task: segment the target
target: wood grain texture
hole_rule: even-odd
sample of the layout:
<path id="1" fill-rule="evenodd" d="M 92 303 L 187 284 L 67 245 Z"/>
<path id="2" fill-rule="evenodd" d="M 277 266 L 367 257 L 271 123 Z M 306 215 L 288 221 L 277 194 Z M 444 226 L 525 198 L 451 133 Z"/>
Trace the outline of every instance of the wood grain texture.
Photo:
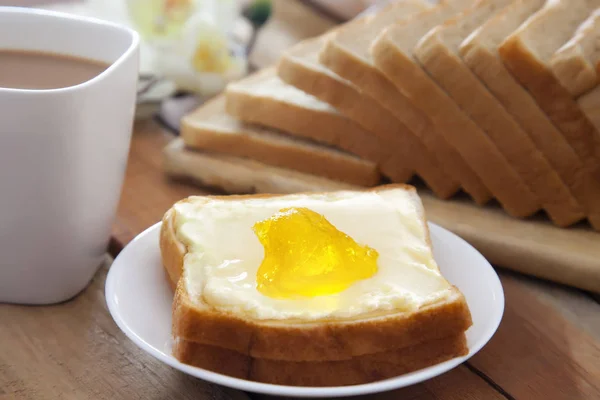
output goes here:
<path id="1" fill-rule="evenodd" d="M 118 328 L 108 313 L 104 295 L 104 285 L 110 262 L 108 258 L 105 266 L 100 270 L 86 290 L 74 299 L 62 304 L 44 307 L 0 305 L 0 399 L 30 399 L 34 400 L 57 399 L 113 399 L 180 399 L 249 400 L 245 394 L 215 385 L 184 375 L 153 358 L 136 347 Z"/>
<path id="2" fill-rule="evenodd" d="M 482 352 L 473 358 L 470 363 L 517 399 L 600 399 L 600 305 L 583 293 L 512 274 L 501 274 L 506 298 L 505 314 L 499 330 Z"/>

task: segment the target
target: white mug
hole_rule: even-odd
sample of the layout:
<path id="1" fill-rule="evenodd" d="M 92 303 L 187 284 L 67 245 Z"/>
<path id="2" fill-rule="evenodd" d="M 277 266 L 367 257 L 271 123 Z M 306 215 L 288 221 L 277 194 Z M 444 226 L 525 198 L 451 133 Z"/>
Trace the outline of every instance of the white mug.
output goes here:
<path id="1" fill-rule="evenodd" d="M 104 62 L 110 65 L 105 71 L 88 81 L 75 86 L 48 90 L 32 90 L 0 88 L 0 302 L 31 304 L 48 304 L 68 300 L 86 287 L 104 259 L 120 195 L 129 150 L 136 98 L 139 38 L 133 30 L 109 22 L 46 11 L 22 8 L 0 7 L 0 49 L 19 49 L 65 54 Z"/>

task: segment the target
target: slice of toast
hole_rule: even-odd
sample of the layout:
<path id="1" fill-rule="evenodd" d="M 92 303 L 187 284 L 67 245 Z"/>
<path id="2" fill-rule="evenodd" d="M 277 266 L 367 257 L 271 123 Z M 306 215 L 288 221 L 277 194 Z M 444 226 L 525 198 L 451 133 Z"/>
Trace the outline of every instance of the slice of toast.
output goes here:
<path id="1" fill-rule="evenodd" d="M 498 47 L 502 41 L 523 23 L 530 16 L 542 7 L 546 0 L 517 0 L 477 29 L 462 43 L 459 51 L 464 62 L 478 77 L 508 112 L 512 115 L 528 134 L 566 184 L 587 215 L 593 214 L 593 210 L 597 209 L 600 196 L 600 182 L 596 181 L 590 173 L 586 172 L 582 162 L 562 134 L 548 118 L 525 88 L 521 86 L 504 65 L 498 53 Z"/>
<path id="2" fill-rule="evenodd" d="M 172 283 L 178 282 L 173 309 L 173 336 L 182 340 L 228 349 L 253 358 L 288 361 L 325 361 L 346 360 L 359 356 L 397 350 L 463 333 L 472 323 L 470 313 L 463 295 L 443 279 L 431 255 L 429 235 L 421 202 L 413 187 L 402 185 L 388 185 L 365 191 L 345 191 L 316 194 L 191 197 L 178 203 L 165 214 L 161 230 L 160 243 L 163 264 Z M 418 276 L 428 276 L 425 286 L 432 287 L 414 298 L 416 303 L 401 303 L 390 308 L 369 310 L 349 315 L 343 310 L 336 314 L 337 307 L 347 307 L 357 302 L 355 294 L 360 292 L 352 292 L 352 303 L 325 302 L 329 306 L 315 308 L 323 299 L 291 300 L 266 299 L 274 310 L 292 310 L 290 316 L 276 318 L 273 310 L 261 315 L 260 302 L 247 300 L 246 293 L 252 293 L 253 272 L 249 270 L 240 284 L 229 280 L 231 285 L 240 285 L 248 291 L 236 296 L 231 292 L 223 298 L 218 285 L 221 280 L 205 268 L 198 269 L 199 264 L 218 262 L 216 258 L 204 249 L 222 233 L 227 234 L 230 226 L 238 226 L 225 251 L 228 255 L 245 258 L 239 251 L 254 253 L 253 246 L 248 250 L 246 238 L 254 237 L 250 225 L 247 230 L 239 231 L 240 213 L 246 206 L 261 214 L 269 214 L 271 209 L 298 205 L 307 198 L 316 212 L 323 212 L 326 218 L 333 218 L 326 210 L 350 200 L 354 202 L 375 201 L 388 204 L 384 209 L 376 207 L 367 212 L 370 222 L 364 219 L 361 211 L 344 214 L 344 220 L 337 218 L 335 223 L 345 225 L 341 229 L 348 235 L 358 235 L 348 227 L 358 221 L 364 232 L 375 226 L 387 232 L 383 237 L 388 238 L 390 234 L 388 223 L 381 224 L 382 214 L 400 212 L 403 216 L 400 220 L 390 219 L 392 225 L 398 225 L 398 236 L 405 230 L 412 233 L 405 237 L 409 244 L 396 245 L 413 248 L 407 255 L 412 262 L 400 263 L 399 267 L 406 268 L 402 281 L 391 280 L 385 276 L 380 277 L 391 285 L 403 285 Z M 196 216 L 202 219 L 201 227 L 213 226 L 207 214 L 218 213 L 220 234 L 206 236 L 196 229 Z M 311 304 L 310 309 L 319 310 L 319 316 L 306 319 L 303 305 L 297 304 Z M 239 210 L 233 216 L 218 210 Z M 421 243 L 417 252 L 412 243 Z M 419 263 L 422 267 L 411 267 L 413 262 Z M 257 293 L 253 299 L 264 298 Z M 389 265 L 388 272 L 396 270 Z M 382 246 L 378 251 L 386 251 Z M 371 295 L 377 293 L 369 289 Z"/>
<path id="3" fill-rule="evenodd" d="M 558 175 L 522 128 L 465 64 L 459 56 L 459 46 L 468 35 L 512 2 L 509 0 L 486 0 L 432 30 L 422 38 L 415 48 L 414 53 L 422 66 L 475 123 L 487 134 L 520 177 L 520 185 L 513 188 L 514 195 L 521 199 L 524 208 L 539 202 L 557 226 L 568 226 L 584 218 L 583 210 Z"/>
<path id="4" fill-rule="evenodd" d="M 554 74 L 561 84 L 570 92 L 573 97 L 578 97 L 597 86 L 600 81 L 596 70 L 597 66 L 600 61 L 600 48 L 596 45 L 600 39 L 600 10 L 595 10 L 577 29 L 572 38 L 568 41 L 553 54 L 550 60 L 550 66 Z"/>
<path id="5" fill-rule="evenodd" d="M 600 3 L 596 0 L 555 0 L 548 2 L 506 39 L 499 47 L 500 54 L 505 64 L 517 79 L 533 96 L 538 104 L 560 130 L 583 162 L 586 169 L 596 181 L 600 181 L 600 135 L 568 91 L 561 85 L 552 72 L 549 63 L 554 53 L 571 38 L 577 28 Z M 600 217 L 595 214 L 587 216 L 593 226 L 600 227 Z"/>
<path id="6" fill-rule="evenodd" d="M 185 363 L 216 372 L 239 378 L 274 384 L 300 386 L 338 386 L 359 384 L 389 378 L 424 368 L 468 353 L 464 334 L 459 334 L 398 350 L 354 357 L 348 360 L 305 362 L 300 362 L 254 358 L 232 350 L 179 339 L 175 341 L 173 352 L 176 358 Z"/>
<path id="7" fill-rule="evenodd" d="M 267 68 L 241 80 L 229 84 L 226 89 L 226 111 L 239 120 L 275 129 L 296 136 L 313 140 L 317 142 L 336 147 L 378 164 L 383 174 L 394 177 L 396 172 L 402 169 L 403 161 L 397 158 L 390 158 L 389 152 L 379 138 L 371 134 L 344 116 L 332 106 L 284 82 L 277 76 L 274 68 Z"/>
<path id="8" fill-rule="evenodd" d="M 186 146 L 195 149 L 253 159 L 271 165 L 307 173 L 361 186 L 372 186 L 380 182 L 381 177 L 374 163 L 359 158 L 351 154 L 307 140 L 291 136 L 284 133 L 241 122 L 225 112 L 225 97 L 219 96 L 204 104 L 195 111 L 182 118 L 181 135 Z"/>
<path id="9" fill-rule="evenodd" d="M 243 159 L 234 156 L 191 150 L 185 147 L 182 139 L 175 139 L 164 148 L 164 168 L 166 173 L 173 178 L 191 180 L 204 186 L 217 187 L 229 193 L 292 193 L 297 192 L 337 190 L 357 188 L 357 186 L 291 170 L 267 165 L 250 159 Z"/>
<path id="10" fill-rule="evenodd" d="M 330 33 L 318 38 L 307 40 L 296 45 L 282 55 L 278 65 L 278 74 L 285 82 L 330 104 L 368 131 L 380 138 L 386 145 L 389 152 L 389 158 L 400 160 L 408 167 L 396 172 L 395 176 L 389 175 L 393 182 L 406 182 L 415 171 L 439 198 L 447 198 L 456 193 L 460 185 L 444 173 L 444 169 L 412 132 L 383 107 L 362 92 L 354 85 L 318 63 L 318 53 Z M 357 22 L 352 20 L 349 25 Z"/>
<path id="11" fill-rule="evenodd" d="M 319 61 L 325 66 L 354 84 L 364 93 L 368 95 L 384 107 L 413 132 L 455 181 L 459 182 L 462 188 L 473 196 L 478 203 L 483 203 L 489 199 L 487 195 L 482 197 L 480 193 L 488 193 L 473 170 L 465 162 L 439 131 L 440 127 L 435 127 L 427 116 L 399 91 L 393 85 L 374 65 L 369 52 L 370 44 L 380 31 L 401 17 L 407 18 L 401 2 L 393 4 L 384 11 L 353 24 L 340 28 L 326 42 L 319 54 Z M 461 8 L 472 3 L 472 0 L 457 0 L 450 3 L 445 3 L 434 10 L 425 10 L 425 14 L 437 13 L 438 19 L 442 20 L 455 13 Z"/>
<path id="12" fill-rule="evenodd" d="M 415 38 L 415 34 L 422 35 L 418 28 L 424 20 L 432 19 L 437 23 L 435 16 L 430 16 L 413 22 L 409 21 L 398 23 L 385 29 L 372 44 L 371 54 L 376 65 L 396 87 L 400 90 L 416 105 L 429 115 L 436 125 L 443 128 L 442 132 L 448 141 L 452 144 L 498 200 L 509 214 L 518 217 L 529 216 L 537 210 L 539 205 L 528 197 L 521 200 L 522 190 L 515 190 L 523 185 L 517 173 L 491 140 L 458 106 L 438 84 L 433 81 L 417 62 L 412 51 L 414 45 L 421 37 Z M 430 24 L 425 24 L 429 30 Z"/>

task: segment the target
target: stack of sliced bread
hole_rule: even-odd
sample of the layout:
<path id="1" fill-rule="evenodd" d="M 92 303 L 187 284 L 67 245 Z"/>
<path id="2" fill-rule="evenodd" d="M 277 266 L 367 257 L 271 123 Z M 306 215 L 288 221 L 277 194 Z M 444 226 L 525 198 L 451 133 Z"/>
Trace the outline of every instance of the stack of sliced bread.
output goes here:
<path id="1" fill-rule="evenodd" d="M 523 218 L 544 210 L 553 223 L 564 228 L 587 218 L 593 228 L 600 231 L 600 51 L 595 43 L 600 34 L 600 0 L 444 0 L 434 5 L 425 0 L 398 0 L 372 15 L 348 22 L 316 38 L 304 41 L 285 52 L 277 65 L 229 85 L 224 93 L 182 119 L 182 139 L 169 148 L 182 150 L 198 164 L 197 178 L 230 191 L 292 191 L 306 188 L 373 186 L 384 180 L 402 183 L 417 177 L 439 198 L 449 199 L 462 190 L 481 206 L 495 198 L 509 215 Z M 173 162 L 168 171 L 181 173 Z M 265 183 L 274 179 L 283 183 L 279 184 Z M 220 167 L 226 164 L 232 167 L 226 171 Z"/>

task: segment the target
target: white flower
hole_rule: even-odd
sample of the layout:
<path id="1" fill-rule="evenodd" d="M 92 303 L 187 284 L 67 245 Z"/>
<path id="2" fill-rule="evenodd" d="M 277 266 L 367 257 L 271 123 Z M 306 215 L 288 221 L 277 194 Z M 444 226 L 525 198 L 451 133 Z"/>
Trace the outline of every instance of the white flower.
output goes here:
<path id="1" fill-rule="evenodd" d="M 229 35 L 239 14 L 239 3 L 234 0 L 161 0 L 162 7 L 149 7 L 158 0 L 154 0 L 145 4 L 144 13 L 151 13 L 138 20 L 146 23 L 147 40 L 154 52 L 153 56 L 154 70 L 159 74 L 170 80 L 180 89 L 194 92 L 204 95 L 211 95 L 221 91 L 228 82 L 247 73 L 247 61 L 242 51 L 232 51 Z"/>

